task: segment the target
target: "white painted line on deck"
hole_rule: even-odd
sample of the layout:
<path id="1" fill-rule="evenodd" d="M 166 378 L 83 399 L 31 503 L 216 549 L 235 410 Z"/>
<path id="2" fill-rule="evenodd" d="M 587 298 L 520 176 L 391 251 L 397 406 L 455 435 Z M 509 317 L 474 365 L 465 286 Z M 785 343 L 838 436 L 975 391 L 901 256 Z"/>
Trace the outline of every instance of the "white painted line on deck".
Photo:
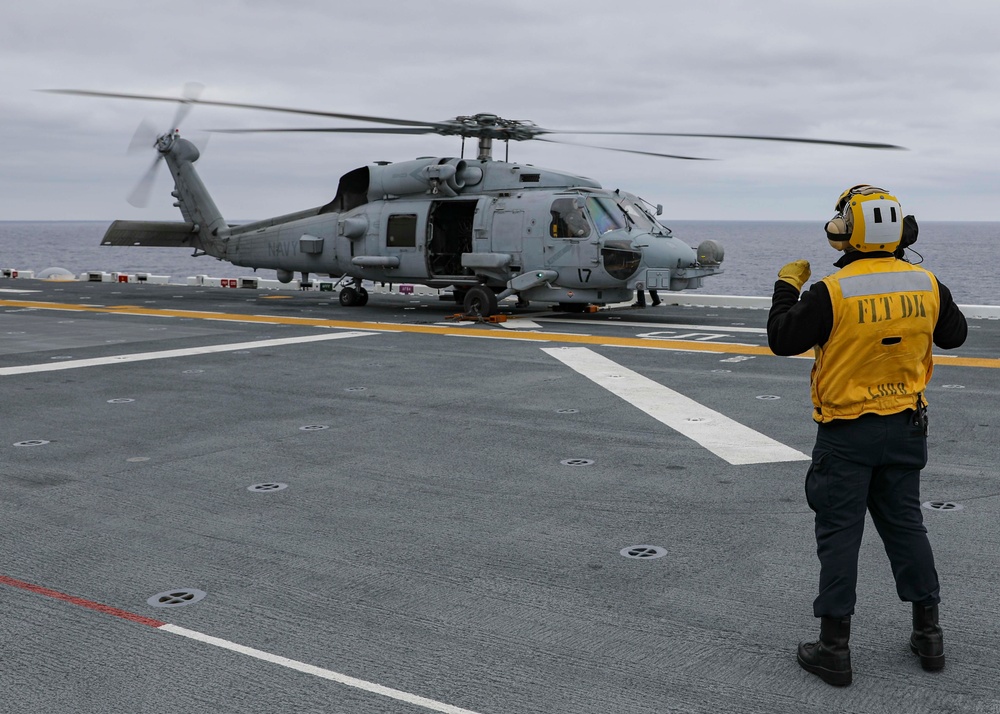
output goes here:
<path id="1" fill-rule="evenodd" d="M 499 324 L 503 327 L 509 329 L 536 330 L 540 330 L 541 326 L 536 322 L 526 319 L 517 318 L 517 319 L 508 320 Z"/>
<path id="2" fill-rule="evenodd" d="M 518 337 L 505 335 L 501 333 L 485 335 L 481 334 L 474 334 L 448 333 L 447 337 L 463 338 L 467 339 L 498 340 L 518 340 Z M 541 343 L 549 342 L 551 340 L 536 340 Z"/>
<path id="3" fill-rule="evenodd" d="M 70 360 L 49 363 L 0 368 L 0 376 L 7 376 L 115 364 L 190 356 L 279 346 L 347 338 L 378 334 L 374 332 L 340 332 L 338 333 L 253 341 L 237 343 L 214 345 L 192 348 L 110 356 L 90 359 Z"/>
<path id="4" fill-rule="evenodd" d="M 261 660 L 307 674 L 325 679 L 372 693 L 445 714 L 476 714 L 476 712 L 392 688 L 284 657 L 170 624 L 164 624 L 158 629 Z"/>
<path id="5" fill-rule="evenodd" d="M 811 460 L 806 455 L 745 426 L 689 398 L 608 359 L 587 348 L 542 348 L 546 352 L 576 371 L 674 430 L 691 439 L 729 463 L 735 465 Z"/>
<path id="6" fill-rule="evenodd" d="M 10 577 L 0 573 L 0 586 L 9 586 L 132 622 L 184 637 L 307 674 L 445 714 L 478 714 L 473 711 L 374 683 L 242 645 L 135 613 Z"/>

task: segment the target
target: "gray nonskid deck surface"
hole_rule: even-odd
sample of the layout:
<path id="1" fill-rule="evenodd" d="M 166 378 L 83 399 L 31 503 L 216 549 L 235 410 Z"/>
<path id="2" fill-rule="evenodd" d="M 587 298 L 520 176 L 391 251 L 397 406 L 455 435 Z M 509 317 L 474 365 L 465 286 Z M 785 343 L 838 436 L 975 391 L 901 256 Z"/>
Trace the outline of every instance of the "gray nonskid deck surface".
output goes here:
<path id="1" fill-rule="evenodd" d="M 38 291 L 0 294 L 0 368 L 350 332 L 356 336 L 1 376 L 4 403 L 0 431 L 0 576 L 36 587 L 32 590 L 0 582 L 0 712 L 413 712 L 466 710 L 479 713 L 828 712 L 1000 712 L 997 609 L 1000 485 L 996 472 L 999 321 L 974 321 L 968 344 L 951 355 L 985 360 L 975 366 L 937 365 L 931 387 L 931 460 L 922 480 L 923 500 L 957 503 L 962 508 L 924 511 L 942 580 L 947 669 L 925 674 L 908 648 L 909 607 L 897 600 L 886 557 L 870 523 L 863 544 L 858 603 L 851 642 L 855 681 L 848 689 L 830 688 L 795 664 L 795 645 L 818 632 L 811 610 L 818 569 L 803 487 L 806 460 L 732 465 L 542 351 L 566 346 L 593 352 L 806 455 L 812 448 L 807 359 L 780 359 L 750 350 L 680 352 L 631 346 L 632 338 L 718 332 L 706 342 L 764 345 L 765 310 L 662 308 L 574 316 L 530 310 L 520 314 L 550 341 L 516 339 L 516 328 L 447 322 L 455 307 L 427 298 L 377 294 L 365 308 L 343 309 L 327 294 L 305 293 L 279 300 L 247 290 L 5 280 L 0 287 Z M 263 659 L 59 599 L 56 592 L 254 649 Z M 157 608 L 146 603 L 153 594 L 200 589 L 205 599 L 183 607 Z M 271 316 L 276 325 L 176 315 L 180 310 Z M 663 557 L 630 560 L 619 551 L 635 544 L 662 547 Z M 326 678 L 325 671 L 388 687 L 409 699 Z M 428 332 L 389 332 L 365 321 L 428 328 Z M 356 323 L 335 327 L 294 324 L 298 317 Z M 174 314 L 112 314 L 116 305 Z M 52 302 L 54 311 L 14 305 L 10 301 Z M 67 305 L 102 305 L 110 311 L 72 312 Z M 280 657 L 324 670 L 297 672 Z M 258 484 L 285 484 L 282 490 L 250 491 Z M 559 341 L 568 332 L 600 340 Z"/>

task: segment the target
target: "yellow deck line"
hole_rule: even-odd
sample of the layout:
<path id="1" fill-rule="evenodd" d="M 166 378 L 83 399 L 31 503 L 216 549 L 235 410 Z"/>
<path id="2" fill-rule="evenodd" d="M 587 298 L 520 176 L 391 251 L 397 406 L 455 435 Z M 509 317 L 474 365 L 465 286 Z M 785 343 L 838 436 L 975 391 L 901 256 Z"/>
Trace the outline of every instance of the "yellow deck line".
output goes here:
<path id="1" fill-rule="evenodd" d="M 278 324 L 325 328 L 425 334 L 497 337 L 530 341 L 647 348 L 678 351 L 775 356 L 766 346 L 674 340 L 660 340 L 645 338 L 607 337 L 549 332 L 504 332 L 500 336 L 495 330 L 472 327 L 449 327 L 433 325 L 414 325 L 308 318 L 146 308 L 131 305 L 97 306 L 14 300 L 0 300 L 0 306 L 5 307 L 113 314 L 141 315 L 267 324 Z M 937 365 L 989 368 L 1000 368 L 1000 358 L 972 358 L 936 354 L 933 359 Z"/>

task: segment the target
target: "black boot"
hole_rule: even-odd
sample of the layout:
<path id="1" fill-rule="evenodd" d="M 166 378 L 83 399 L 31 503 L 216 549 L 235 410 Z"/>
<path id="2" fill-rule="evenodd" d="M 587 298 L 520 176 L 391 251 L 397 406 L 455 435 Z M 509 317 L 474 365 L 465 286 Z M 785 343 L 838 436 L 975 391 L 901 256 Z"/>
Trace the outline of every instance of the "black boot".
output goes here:
<path id="1" fill-rule="evenodd" d="M 911 651 L 919 656 L 922 668 L 928 671 L 937 671 L 943 669 L 945 665 L 945 658 L 943 646 L 943 634 L 938 622 L 938 604 L 931 605 L 912 603 L 913 613 L 912 617 L 913 631 L 910 640 Z"/>
<path id="2" fill-rule="evenodd" d="M 810 643 L 799 643 L 797 657 L 801 667 L 807 671 L 817 675 L 826 683 L 836 686 L 845 686 L 851 684 L 853 675 L 850 659 L 850 652 L 848 644 L 850 635 L 850 616 L 839 618 L 821 617 L 821 632 L 819 641 Z"/>

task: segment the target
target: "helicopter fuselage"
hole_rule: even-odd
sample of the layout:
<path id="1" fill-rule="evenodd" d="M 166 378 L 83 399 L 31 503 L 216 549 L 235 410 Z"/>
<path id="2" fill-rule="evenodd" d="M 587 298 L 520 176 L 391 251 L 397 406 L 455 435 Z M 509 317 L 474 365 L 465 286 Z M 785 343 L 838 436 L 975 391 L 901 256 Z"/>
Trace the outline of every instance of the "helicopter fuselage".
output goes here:
<path id="1" fill-rule="evenodd" d="M 164 245 L 164 236 L 175 226 L 177 241 L 239 266 L 274 269 L 282 282 L 289 282 L 296 273 L 352 278 L 357 293 L 363 281 L 422 284 L 439 288 L 453 287 L 458 300 L 471 293 L 479 313 L 496 311 L 496 300 L 515 295 L 522 301 L 533 300 L 577 306 L 627 301 L 637 289 L 681 290 L 699 287 L 703 278 L 721 272 L 722 249 L 709 241 L 697 251 L 672 235 L 655 217 L 642 200 L 629 193 L 604 189 L 591 179 L 520 164 L 481 159 L 423 158 L 404 162 L 371 164 L 343 175 L 335 199 L 323 206 L 248 224 L 226 226 L 192 167 L 199 154 L 190 142 L 175 136 L 157 143 L 175 178 L 177 204 L 188 223 L 178 224 L 114 223 L 104 244 Z M 142 239 L 141 232 L 157 224 L 160 243 Z M 342 299 L 342 304 L 364 304 Z"/>

